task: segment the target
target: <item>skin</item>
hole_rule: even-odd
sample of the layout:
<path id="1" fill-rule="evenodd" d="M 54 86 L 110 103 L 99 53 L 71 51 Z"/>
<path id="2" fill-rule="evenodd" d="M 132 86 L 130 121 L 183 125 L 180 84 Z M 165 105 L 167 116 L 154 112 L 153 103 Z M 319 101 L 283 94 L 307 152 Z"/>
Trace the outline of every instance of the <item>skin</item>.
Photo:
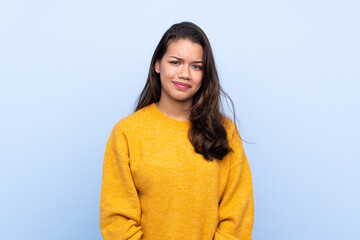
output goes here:
<path id="1" fill-rule="evenodd" d="M 202 46 L 187 39 L 181 39 L 174 41 L 169 41 L 167 51 L 164 55 L 161 60 L 155 63 L 155 71 L 160 74 L 160 78 L 162 87 L 160 100 L 156 104 L 159 110 L 166 115 L 177 120 L 185 121 L 189 120 L 190 109 L 192 105 L 193 97 L 201 86 L 203 75 L 202 65 L 203 51 Z"/>

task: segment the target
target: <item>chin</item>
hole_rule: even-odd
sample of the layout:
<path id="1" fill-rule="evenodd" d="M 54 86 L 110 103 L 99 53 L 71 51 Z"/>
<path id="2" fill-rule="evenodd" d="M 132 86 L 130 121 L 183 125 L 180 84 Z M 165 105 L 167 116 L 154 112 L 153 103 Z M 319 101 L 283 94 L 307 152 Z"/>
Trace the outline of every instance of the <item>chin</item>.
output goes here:
<path id="1" fill-rule="evenodd" d="M 181 102 L 187 102 L 192 100 L 193 98 L 194 97 L 185 96 L 187 97 L 183 96 L 175 96 L 172 98 L 176 101 Z"/>

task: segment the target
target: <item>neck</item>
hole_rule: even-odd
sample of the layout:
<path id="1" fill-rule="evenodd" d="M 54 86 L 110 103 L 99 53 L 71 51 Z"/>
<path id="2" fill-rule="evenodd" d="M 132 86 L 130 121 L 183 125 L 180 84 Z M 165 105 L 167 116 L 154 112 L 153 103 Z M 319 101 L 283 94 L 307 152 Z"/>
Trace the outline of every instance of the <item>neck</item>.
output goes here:
<path id="1" fill-rule="evenodd" d="M 190 111 L 192 105 L 191 101 L 184 102 L 174 101 L 170 101 L 168 100 L 164 101 L 164 99 L 160 98 L 159 102 L 156 103 L 157 108 L 164 114 L 168 116 L 177 120 L 185 121 L 189 121 Z"/>

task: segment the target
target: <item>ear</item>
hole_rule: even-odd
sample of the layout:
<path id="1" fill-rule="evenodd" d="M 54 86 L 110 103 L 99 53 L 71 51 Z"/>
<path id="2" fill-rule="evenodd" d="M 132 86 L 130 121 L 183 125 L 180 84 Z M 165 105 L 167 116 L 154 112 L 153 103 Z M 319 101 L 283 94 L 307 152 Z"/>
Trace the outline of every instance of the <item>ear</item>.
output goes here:
<path id="1" fill-rule="evenodd" d="M 155 71 L 158 73 L 160 73 L 160 63 L 158 59 L 155 63 Z"/>

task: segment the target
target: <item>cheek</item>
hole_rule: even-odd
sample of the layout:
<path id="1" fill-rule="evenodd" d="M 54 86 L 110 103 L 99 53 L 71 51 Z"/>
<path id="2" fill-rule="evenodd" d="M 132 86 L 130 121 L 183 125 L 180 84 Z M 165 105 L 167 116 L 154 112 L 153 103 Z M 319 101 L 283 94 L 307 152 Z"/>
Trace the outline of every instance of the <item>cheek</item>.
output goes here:
<path id="1" fill-rule="evenodd" d="M 199 81 L 195 83 L 194 86 L 195 86 L 193 90 L 194 93 L 198 92 L 201 87 L 202 83 L 202 81 Z"/>
<path id="2" fill-rule="evenodd" d="M 195 74 L 193 81 L 194 79 L 194 83 L 195 81 L 197 85 L 201 86 L 202 81 L 203 77 L 203 74 L 201 73 L 196 75 Z"/>
<path id="3" fill-rule="evenodd" d="M 177 72 L 176 74 L 176 69 L 174 68 L 163 68 L 163 69 L 160 73 L 160 77 L 164 80 L 169 80 L 170 78 L 174 78 L 175 75 L 176 77 Z"/>

